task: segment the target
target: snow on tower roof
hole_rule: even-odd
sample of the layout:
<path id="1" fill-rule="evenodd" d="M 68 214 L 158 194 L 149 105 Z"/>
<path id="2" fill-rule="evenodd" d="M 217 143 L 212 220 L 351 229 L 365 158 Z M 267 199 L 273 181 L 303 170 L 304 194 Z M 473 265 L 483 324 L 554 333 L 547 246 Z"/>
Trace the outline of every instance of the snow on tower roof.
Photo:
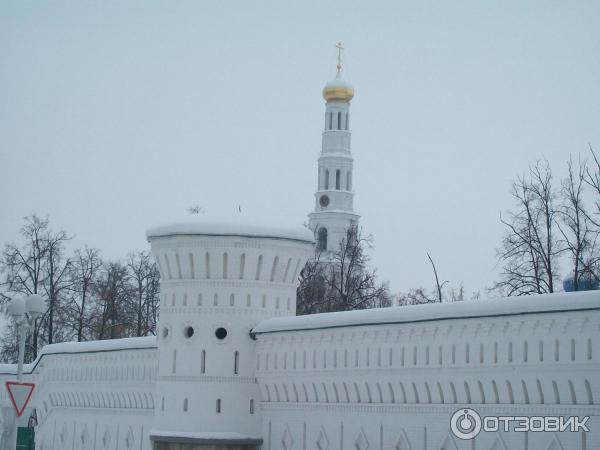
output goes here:
<path id="1" fill-rule="evenodd" d="M 255 334 L 286 331 L 324 329 L 398 323 L 410 323 L 440 320 L 544 313 L 593 310 L 600 310 L 600 291 L 587 291 L 583 292 L 560 293 L 486 300 L 477 300 L 447 303 L 439 303 L 343 312 L 326 313 L 293 317 L 272 318 L 261 322 L 251 332 Z"/>
<path id="2" fill-rule="evenodd" d="M 146 235 L 148 240 L 158 237 L 181 235 L 237 236 L 287 239 L 310 243 L 314 242 L 313 232 L 303 226 L 295 225 L 286 225 L 275 222 L 267 222 L 263 219 L 256 219 L 240 214 L 235 216 L 225 217 L 207 217 L 203 215 L 198 215 L 180 220 L 152 227 L 147 230 Z"/>
<path id="3" fill-rule="evenodd" d="M 323 89 L 323 96 L 326 101 L 336 101 L 334 100 L 349 102 L 354 96 L 354 89 L 352 85 L 338 74 L 336 78 L 326 83 L 325 87 Z"/>

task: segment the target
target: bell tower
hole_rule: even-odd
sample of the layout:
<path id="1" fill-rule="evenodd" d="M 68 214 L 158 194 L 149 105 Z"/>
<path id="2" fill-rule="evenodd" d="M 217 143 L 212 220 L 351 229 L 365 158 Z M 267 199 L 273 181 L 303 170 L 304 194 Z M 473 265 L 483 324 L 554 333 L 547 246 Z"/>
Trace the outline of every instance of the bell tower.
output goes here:
<path id="1" fill-rule="evenodd" d="M 359 220 L 359 215 L 353 211 L 353 156 L 351 152 L 350 103 L 354 95 L 354 89 L 351 84 L 343 79 L 341 62 L 343 48 L 341 42 L 336 45 L 337 51 L 337 71 L 335 79 L 328 82 L 323 89 L 323 96 L 326 102 L 324 129 L 322 135 L 322 149 L 318 162 L 318 181 L 315 196 L 315 207 L 313 212 L 309 214 L 309 226 L 314 233 L 318 248 L 322 253 L 325 260 L 335 251 L 339 248 L 340 242 L 345 238 L 347 229 Z"/>

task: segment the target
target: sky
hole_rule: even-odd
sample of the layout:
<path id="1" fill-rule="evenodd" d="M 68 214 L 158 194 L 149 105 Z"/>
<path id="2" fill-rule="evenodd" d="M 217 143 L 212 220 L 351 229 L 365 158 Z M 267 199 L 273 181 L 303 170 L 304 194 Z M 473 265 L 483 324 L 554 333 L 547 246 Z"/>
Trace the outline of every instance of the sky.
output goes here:
<path id="1" fill-rule="evenodd" d="M 503 231 L 498 215 L 513 206 L 509 192 L 511 181 L 539 158 L 546 158 L 560 177 L 570 155 L 587 154 L 589 144 L 600 147 L 600 1 L 321 2 L 71 1 L 24 2 L 3 0 L 0 4 L 0 245 L 16 240 L 24 217 L 32 213 L 47 214 L 53 227 L 73 233 L 72 247 L 87 245 L 99 248 L 106 258 L 119 258 L 134 250 L 149 250 L 144 230 L 159 221 L 180 216 L 192 205 L 200 205 L 206 215 L 234 213 L 240 204 L 243 211 L 275 221 L 304 223 L 314 204 L 324 111 L 321 87 L 335 75 L 335 42 L 344 44 L 344 75 L 356 88 L 351 107 L 355 206 L 365 230 L 373 235 L 372 263 L 394 292 L 435 283 L 426 252 L 434 258 L 440 278 L 469 291 L 484 290 L 498 278 L 496 251 Z"/>

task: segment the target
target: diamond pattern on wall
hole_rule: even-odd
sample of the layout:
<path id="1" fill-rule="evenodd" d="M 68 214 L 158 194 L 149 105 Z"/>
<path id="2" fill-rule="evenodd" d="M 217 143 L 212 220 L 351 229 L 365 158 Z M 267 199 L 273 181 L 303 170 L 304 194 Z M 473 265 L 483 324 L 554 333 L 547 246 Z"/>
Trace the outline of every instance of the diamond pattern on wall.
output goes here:
<path id="1" fill-rule="evenodd" d="M 131 427 L 130 426 L 127 434 L 125 438 L 125 444 L 127 449 L 132 449 L 135 441 L 133 431 Z"/>
<path id="2" fill-rule="evenodd" d="M 364 432 L 365 431 L 361 429 L 361 430 L 355 442 L 355 444 L 356 450 L 368 450 L 369 448 L 369 443 Z"/>
<path id="3" fill-rule="evenodd" d="M 111 437 L 109 431 L 107 426 L 102 437 L 102 444 L 105 449 L 108 449 L 110 445 L 111 439 Z"/>
<path id="4" fill-rule="evenodd" d="M 557 436 L 555 436 L 548 447 L 547 450 L 564 450 L 564 449 L 559 440 Z"/>
<path id="5" fill-rule="evenodd" d="M 66 443 L 68 436 L 68 431 L 65 423 L 63 426 L 60 433 L 60 440 L 62 444 L 66 444 Z"/>
<path id="6" fill-rule="evenodd" d="M 400 437 L 395 446 L 395 450 L 411 450 L 411 446 L 405 431 L 403 429 Z"/>
<path id="7" fill-rule="evenodd" d="M 501 437 L 502 436 L 497 436 L 494 441 L 492 445 L 489 450 L 508 450 L 508 449 Z"/>
<path id="8" fill-rule="evenodd" d="M 89 433 L 87 425 L 85 425 L 80 437 L 82 446 L 85 446 L 89 441 Z"/>
<path id="9" fill-rule="evenodd" d="M 318 450 L 327 450 L 329 447 L 329 441 L 326 433 L 323 427 L 320 432 L 316 442 Z"/>
<path id="10" fill-rule="evenodd" d="M 458 449 L 452 436 L 447 436 L 442 443 L 442 444 L 439 449 L 440 450 L 458 450 Z"/>
<path id="11" fill-rule="evenodd" d="M 288 425 L 286 425 L 286 428 L 282 437 L 282 442 L 284 450 L 292 450 L 293 448 L 294 441 Z"/>

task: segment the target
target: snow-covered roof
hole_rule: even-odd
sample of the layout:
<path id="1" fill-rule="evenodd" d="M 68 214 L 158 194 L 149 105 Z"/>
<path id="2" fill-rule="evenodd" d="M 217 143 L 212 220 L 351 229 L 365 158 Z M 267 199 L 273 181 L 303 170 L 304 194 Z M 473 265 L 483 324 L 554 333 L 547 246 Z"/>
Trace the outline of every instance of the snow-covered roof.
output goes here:
<path id="1" fill-rule="evenodd" d="M 326 101 L 333 101 L 337 100 L 349 102 L 353 98 L 354 94 L 354 89 L 352 85 L 347 81 L 343 79 L 340 72 L 337 72 L 336 78 L 326 83 L 325 87 L 323 89 L 323 96 Z"/>
<path id="2" fill-rule="evenodd" d="M 31 373 L 40 361 L 45 355 L 72 353 L 92 353 L 113 351 L 156 348 L 157 342 L 156 336 L 149 336 L 147 337 L 140 337 L 117 339 L 92 341 L 78 342 L 66 342 L 47 345 L 42 348 L 35 361 L 29 364 L 24 364 L 23 369 L 23 373 Z M 5 374 L 17 374 L 17 364 L 0 364 L 0 375 Z"/>
<path id="3" fill-rule="evenodd" d="M 145 337 L 139 337 L 116 339 L 91 341 L 77 342 L 66 342 L 47 345 L 43 347 L 39 355 L 43 355 L 69 353 L 84 353 L 136 349 L 157 348 L 157 342 L 156 336 L 149 336 Z"/>
<path id="4" fill-rule="evenodd" d="M 339 88 L 353 88 L 352 84 L 345 79 L 339 75 L 335 77 L 337 78 L 331 79 L 333 80 L 328 81 L 324 87 L 324 89 Z"/>
<path id="5" fill-rule="evenodd" d="M 0 376 L 5 375 L 16 375 L 17 373 L 17 364 L 0 364 Z M 23 373 L 31 373 L 33 365 L 34 364 L 24 364 L 23 367 Z"/>
<path id="6" fill-rule="evenodd" d="M 153 430 L 150 431 L 150 439 L 153 441 L 183 443 L 206 445 L 258 445 L 262 444 L 262 438 L 245 435 L 237 432 L 186 432 Z"/>
<path id="7" fill-rule="evenodd" d="M 202 215 L 189 216 L 182 220 L 167 223 L 149 228 L 146 233 L 148 240 L 157 237 L 179 235 L 235 236 L 276 238 L 303 241 L 310 243 L 314 242 L 313 233 L 308 229 L 299 225 L 288 225 L 265 221 L 264 219 L 256 219 L 240 214 L 235 216 L 225 217 L 209 217 Z"/>
<path id="8" fill-rule="evenodd" d="M 485 300 L 476 300 L 447 303 L 438 303 L 343 312 L 326 313 L 292 317 L 271 318 L 261 322 L 252 330 L 253 334 L 299 330 L 322 329 L 385 324 L 418 322 L 453 319 L 495 316 L 517 315 L 521 314 L 561 312 L 583 310 L 600 310 L 600 291 L 586 291 L 584 292 L 560 293 Z"/>

